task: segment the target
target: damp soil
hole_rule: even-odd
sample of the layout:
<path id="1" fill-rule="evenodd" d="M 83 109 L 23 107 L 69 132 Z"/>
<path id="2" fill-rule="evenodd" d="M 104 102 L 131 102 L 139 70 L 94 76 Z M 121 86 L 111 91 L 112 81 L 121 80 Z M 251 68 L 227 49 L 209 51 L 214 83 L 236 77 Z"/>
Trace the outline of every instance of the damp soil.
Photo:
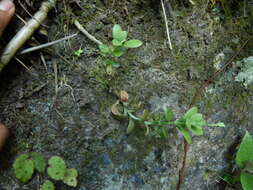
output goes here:
<path id="1" fill-rule="evenodd" d="M 240 189 L 240 186 L 230 186 L 221 179 L 225 172 L 232 172 L 233 156 L 236 146 L 247 129 L 253 135 L 252 123 L 253 104 L 252 89 L 247 89 L 227 76 L 227 72 L 237 72 L 232 68 L 233 62 L 253 55 L 252 28 L 252 1 L 243 1 L 227 3 L 196 1 L 195 6 L 187 1 L 165 1 L 173 50 L 169 48 L 160 1 L 136 0 L 120 1 L 85 0 L 59 1 L 46 22 L 27 44 L 24 48 L 55 40 L 78 32 L 73 23 L 76 19 L 93 35 L 106 44 L 112 39 L 111 30 L 114 24 L 120 24 L 124 30 L 128 30 L 131 38 L 139 39 L 144 42 L 140 48 L 129 50 L 120 60 L 121 66 L 114 71 L 113 75 L 107 75 L 104 63 L 104 59 L 100 54 L 96 45 L 80 33 L 74 38 L 42 50 L 25 55 L 16 55 L 29 69 L 25 68 L 14 60 L 0 75 L 0 121 L 10 128 L 11 136 L 0 156 L 0 190 L 37 189 L 47 179 L 46 175 L 37 174 L 26 184 L 20 183 L 15 177 L 12 165 L 16 157 L 20 154 L 33 151 L 41 154 L 46 158 L 56 155 L 61 156 L 69 166 L 78 169 L 78 186 L 73 189 L 56 181 L 56 189 L 100 190 L 130 190 L 134 189 L 167 190 L 176 190 L 184 155 L 184 141 L 182 135 L 175 129 L 170 129 L 168 138 L 164 139 L 146 135 L 138 129 L 130 135 L 126 134 L 127 123 L 112 118 L 110 107 L 117 101 L 116 91 L 124 90 L 128 92 L 131 103 L 140 106 L 140 110 L 158 111 L 166 106 L 172 108 L 177 118 L 183 114 L 191 106 L 193 98 L 200 88 L 204 88 L 203 93 L 198 94 L 194 103 L 211 123 L 221 121 L 226 124 L 226 128 L 205 128 L 205 136 L 195 137 L 187 155 L 184 179 L 180 185 L 182 190 L 194 189 L 198 190 Z M 30 17 L 24 9 L 34 14 L 42 1 L 29 1 L 17 2 L 17 14 L 26 20 Z M 2 39 L 3 45 L 24 24 L 16 17 Z M 225 57 L 218 63 L 218 67 L 224 66 L 233 55 L 238 54 L 219 75 L 213 75 L 217 70 L 217 55 L 223 53 Z M 74 52 L 80 49 L 84 50 L 81 56 L 76 56 Z M 211 83 L 206 88 L 202 85 L 210 79 Z M 245 41 L 248 41 L 244 48 L 240 50 Z"/>

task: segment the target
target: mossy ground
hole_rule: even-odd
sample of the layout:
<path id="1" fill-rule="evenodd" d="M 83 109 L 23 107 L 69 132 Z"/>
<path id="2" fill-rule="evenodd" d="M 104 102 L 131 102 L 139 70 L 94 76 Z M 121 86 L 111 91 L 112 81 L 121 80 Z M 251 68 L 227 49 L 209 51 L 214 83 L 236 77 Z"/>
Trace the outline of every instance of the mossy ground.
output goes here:
<path id="1" fill-rule="evenodd" d="M 110 107 L 116 100 L 115 91 L 125 90 L 129 93 L 131 101 L 136 104 L 141 103 L 141 108 L 151 109 L 150 100 L 154 97 L 169 97 L 173 94 L 177 96 L 178 101 L 174 103 L 179 115 L 183 114 L 188 108 L 198 88 L 215 73 L 214 58 L 227 47 L 231 48 L 235 53 L 243 42 L 251 37 L 252 12 L 248 6 L 244 16 L 241 8 L 243 5 L 222 1 L 212 4 L 200 3 L 193 7 L 188 1 L 182 2 L 172 1 L 173 12 L 175 17 L 169 17 L 169 24 L 173 49 L 169 49 L 167 42 L 163 18 L 159 2 L 139 0 L 122 1 L 82 0 L 80 1 L 59 1 L 55 10 L 49 16 L 47 29 L 49 41 L 77 32 L 73 24 L 76 19 L 94 36 L 105 43 L 111 41 L 111 30 L 114 24 L 120 24 L 122 28 L 129 31 L 130 37 L 142 40 L 145 44 L 137 49 L 131 50 L 120 59 L 121 67 L 116 70 L 112 77 L 107 74 L 96 44 L 80 34 L 75 38 L 41 51 L 46 61 L 44 66 L 40 58 L 41 54 L 37 53 L 25 57 L 19 56 L 30 67 L 31 72 L 13 64 L 1 74 L 1 89 L 0 93 L 1 113 L 1 122 L 5 123 L 12 130 L 12 135 L 5 149 L 1 154 L 1 169 L 0 184 L 2 189 L 11 189 L 16 186 L 22 189 L 37 189 L 43 181 L 44 177 L 35 177 L 26 186 L 18 183 L 11 168 L 13 162 L 17 155 L 30 151 L 39 152 L 46 157 L 54 155 L 62 156 L 69 166 L 74 167 L 80 172 L 78 189 L 175 189 L 177 182 L 183 154 L 182 139 L 176 131 L 172 131 L 168 140 L 149 138 L 138 132 L 129 136 L 125 134 L 127 124 L 113 119 L 110 113 Z M 216 149 L 223 148 L 224 154 L 243 132 L 251 120 L 251 91 L 243 89 L 239 84 L 222 79 L 227 72 L 226 68 L 218 77 L 214 78 L 214 84 L 220 82 L 214 94 L 198 97 L 196 103 L 210 120 L 218 119 L 234 127 L 225 129 L 211 129 L 207 131 L 212 135 L 194 139 L 195 143 L 190 153 L 186 179 L 183 188 L 187 189 L 191 183 L 199 183 L 195 188 L 210 189 L 216 189 L 219 185 L 216 180 L 217 174 L 209 179 L 203 179 L 207 171 L 205 166 L 216 174 L 221 173 L 226 169 L 226 164 L 223 159 L 212 164 L 217 164 L 218 168 L 212 168 L 207 160 L 203 163 L 190 160 L 197 152 L 201 156 L 210 156 L 208 150 L 208 142 L 204 141 L 205 147 L 198 146 L 197 142 L 207 138 L 214 147 L 218 141 L 222 145 Z M 247 45 L 235 60 L 252 55 L 253 48 L 253 42 L 249 41 Z M 75 56 L 74 52 L 81 47 L 85 52 L 79 57 Z M 55 84 L 55 65 L 58 71 L 57 82 Z M 241 134 L 236 134 L 237 130 L 232 130 L 240 125 Z M 59 190 L 68 188 L 58 183 Z M 23 9 L 17 8 L 21 15 L 25 15 Z M 41 34 L 37 33 L 34 38 L 41 39 Z M 40 1 L 34 1 L 34 6 L 38 7 Z M 35 90 L 41 85 L 41 90 Z M 193 181 L 200 178 L 199 182 Z"/>

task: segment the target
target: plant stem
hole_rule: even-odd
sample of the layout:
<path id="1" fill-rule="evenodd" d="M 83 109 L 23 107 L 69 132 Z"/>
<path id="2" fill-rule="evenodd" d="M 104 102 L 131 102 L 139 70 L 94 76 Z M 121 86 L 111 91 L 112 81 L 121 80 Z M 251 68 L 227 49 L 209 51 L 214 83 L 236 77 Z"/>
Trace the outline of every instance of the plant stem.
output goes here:
<path id="1" fill-rule="evenodd" d="M 80 21 L 75 20 L 74 23 L 77 28 L 87 37 L 92 41 L 99 45 L 104 44 L 102 42 L 98 40 L 93 36 L 87 32 L 83 26 L 78 22 Z"/>

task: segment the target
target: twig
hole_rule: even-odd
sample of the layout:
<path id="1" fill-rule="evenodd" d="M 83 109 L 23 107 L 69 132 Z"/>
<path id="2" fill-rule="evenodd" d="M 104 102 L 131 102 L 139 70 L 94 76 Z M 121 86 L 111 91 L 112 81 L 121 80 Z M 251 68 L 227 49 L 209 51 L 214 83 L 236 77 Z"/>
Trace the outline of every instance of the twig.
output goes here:
<path id="1" fill-rule="evenodd" d="M 58 71 L 57 64 L 54 60 L 53 65 L 55 80 L 55 92 L 57 96 L 58 90 Z"/>
<path id="2" fill-rule="evenodd" d="M 165 9 L 163 0 L 161 0 L 161 3 L 163 11 L 164 19 L 166 28 L 167 36 L 169 44 L 169 48 L 172 50 L 173 49 L 172 46 L 170 36 L 169 30 L 167 17 L 166 14 L 166 10 Z"/>
<path id="3" fill-rule="evenodd" d="M 98 40 L 93 36 L 87 32 L 81 24 L 80 24 L 76 19 L 74 23 L 77 28 L 87 37 L 92 41 L 99 45 L 103 44 L 102 43 L 102 42 Z"/>
<path id="4" fill-rule="evenodd" d="M 72 38 L 76 36 L 78 34 L 76 33 L 74 34 L 73 34 L 69 36 L 63 38 L 50 42 L 34 47 L 28 48 L 24 50 L 23 50 L 19 53 L 20 55 L 28 53 L 39 50 L 40 49 L 48 47 L 56 44 L 61 42 Z"/>
<path id="5" fill-rule="evenodd" d="M 55 5 L 57 0 L 48 0 L 45 2 L 43 2 L 41 6 L 39 11 L 36 13 L 35 13 L 34 17 L 27 22 L 27 26 L 26 24 L 12 39 L 6 47 L 5 50 L 4 50 L 0 60 L 0 72 L 10 61 L 14 56 L 16 53 L 28 39 L 32 36 L 35 31 L 41 24 L 46 18 L 48 13 Z"/>

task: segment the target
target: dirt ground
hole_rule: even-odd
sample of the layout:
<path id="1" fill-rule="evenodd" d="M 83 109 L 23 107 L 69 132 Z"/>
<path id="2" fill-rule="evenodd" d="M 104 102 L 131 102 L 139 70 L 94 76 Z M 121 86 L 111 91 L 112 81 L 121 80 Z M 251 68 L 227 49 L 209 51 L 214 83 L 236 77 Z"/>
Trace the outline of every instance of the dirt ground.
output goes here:
<path id="1" fill-rule="evenodd" d="M 144 135 L 141 130 L 126 136 L 127 123 L 116 120 L 111 115 L 110 107 L 117 99 L 115 92 L 121 90 L 127 91 L 133 104 L 141 103 L 140 110 L 146 109 L 156 111 L 165 106 L 171 107 L 175 112 L 176 117 L 180 116 L 193 104 L 199 107 L 207 120 L 214 122 L 221 121 L 226 124 L 226 128 L 207 128 L 204 136 L 194 138 L 194 142 L 190 147 L 186 160 L 184 180 L 179 184 L 182 190 L 197 190 L 240 189 L 240 186 L 230 186 L 221 179 L 224 172 L 232 172 L 234 148 L 247 129 L 252 134 L 253 108 L 252 89 L 245 89 L 243 85 L 229 78 L 227 74 L 239 71 L 232 66 L 234 62 L 253 55 L 252 26 L 253 1 L 197 1 L 194 6 L 188 1 L 171 1 L 170 5 L 165 1 L 173 50 L 169 49 L 160 1 L 150 0 L 128 0 L 122 1 L 106 0 L 63 0 L 57 2 L 57 6 L 51 11 L 47 21 L 26 45 L 24 48 L 55 40 L 79 32 L 73 23 L 76 19 L 95 37 L 105 43 L 112 39 L 111 30 L 114 24 L 120 24 L 124 30 L 128 30 L 131 38 L 139 39 L 144 43 L 140 48 L 129 50 L 120 60 L 121 66 L 115 70 L 114 75 L 107 75 L 98 46 L 80 33 L 74 38 L 50 47 L 25 55 L 16 55 L 29 69 L 25 68 L 15 61 L 8 65 L 0 75 L 0 122 L 6 124 L 11 129 L 11 136 L 4 151 L 0 154 L 0 190 L 36 190 L 46 179 L 44 175 L 36 174 L 30 182 L 24 185 L 16 180 L 12 167 L 15 158 L 22 153 L 34 151 L 40 153 L 47 158 L 56 155 L 61 156 L 69 166 L 77 169 L 79 174 L 77 188 L 71 188 L 56 182 L 57 189 L 100 190 L 130 190 L 134 189 L 167 190 L 176 190 L 184 154 L 184 139 L 175 129 L 170 131 L 168 140 Z M 30 18 L 26 11 L 33 14 L 38 8 L 42 1 L 38 0 L 16 1 L 17 13 L 25 20 Z M 23 23 L 16 17 L 2 39 L 2 46 L 17 32 Z M 217 67 L 215 60 L 219 53 L 224 53 L 224 57 Z M 214 75 L 218 66 L 220 68 L 229 62 L 227 67 L 221 71 L 219 75 Z M 84 50 L 80 57 L 73 53 L 80 48 Z M 210 84 L 205 87 L 202 85 L 211 78 Z M 204 93 L 197 93 L 199 88 L 204 88 Z M 244 49 L 239 49 L 247 41 Z"/>

